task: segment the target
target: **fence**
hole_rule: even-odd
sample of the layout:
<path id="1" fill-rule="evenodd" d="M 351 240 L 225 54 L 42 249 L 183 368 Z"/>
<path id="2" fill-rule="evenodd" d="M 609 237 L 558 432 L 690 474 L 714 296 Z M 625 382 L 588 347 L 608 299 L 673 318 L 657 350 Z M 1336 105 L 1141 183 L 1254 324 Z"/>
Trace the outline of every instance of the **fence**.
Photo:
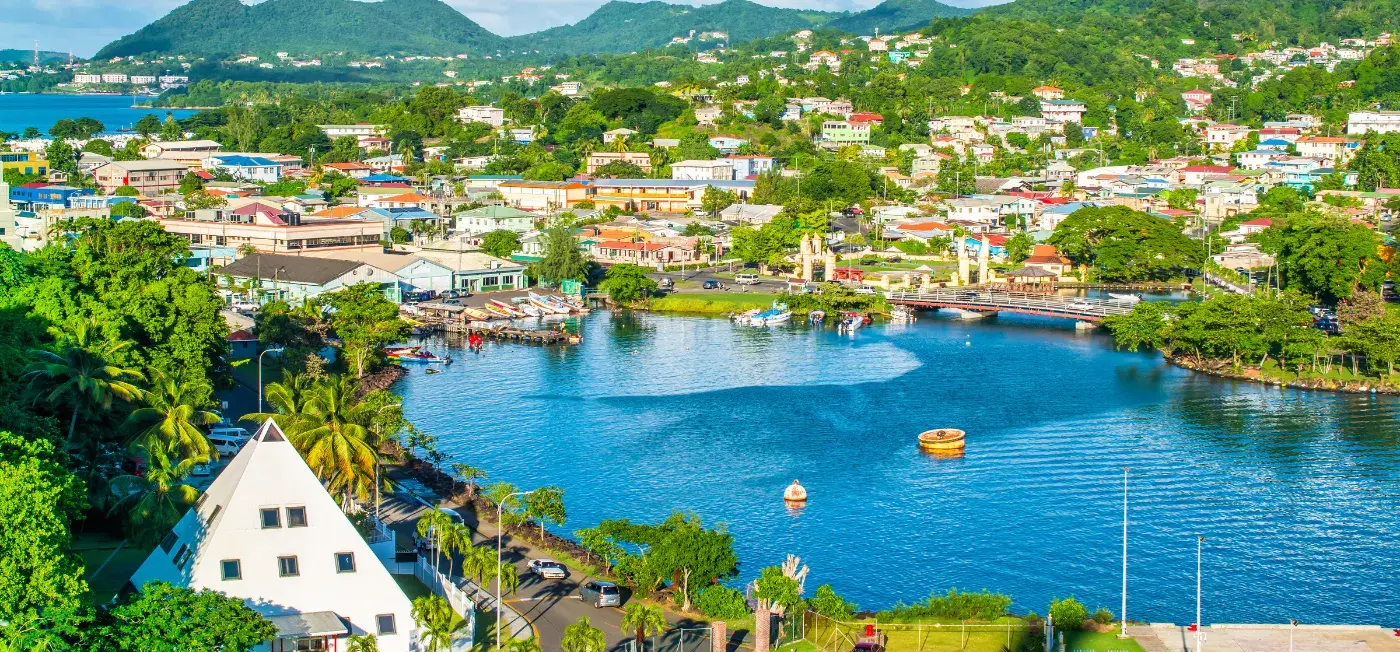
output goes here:
<path id="1" fill-rule="evenodd" d="M 914 623 L 846 622 L 831 619 L 808 610 L 801 618 L 801 637 L 824 652 L 849 652 L 863 637 L 868 626 L 884 638 L 884 645 L 889 652 L 948 652 L 966 650 L 1015 650 L 1030 639 L 1040 637 L 1040 629 L 1017 619 L 996 623 L 961 621 Z"/>
<path id="2" fill-rule="evenodd" d="M 452 651 L 469 650 L 473 647 L 473 637 L 471 633 L 475 628 L 475 604 L 466 592 L 454 584 L 438 570 L 434 569 L 428 559 L 420 559 L 414 568 L 414 575 L 435 595 L 445 598 L 454 610 L 465 617 L 469 624 L 463 630 L 469 634 L 453 640 Z"/>

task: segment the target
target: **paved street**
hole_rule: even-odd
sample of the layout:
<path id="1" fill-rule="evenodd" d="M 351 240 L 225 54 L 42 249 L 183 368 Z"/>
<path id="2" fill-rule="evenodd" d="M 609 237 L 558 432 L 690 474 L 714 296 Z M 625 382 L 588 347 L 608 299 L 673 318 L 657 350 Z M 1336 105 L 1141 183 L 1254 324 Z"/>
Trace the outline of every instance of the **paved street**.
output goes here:
<path id="1" fill-rule="evenodd" d="M 1293 652 L 1400 652 L 1400 639 L 1392 630 L 1375 627 L 1310 626 L 1303 625 L 1293 631 Z M 1217 625 L 1204 628 L 1205 644 L 1202 649 L 1212 652 L 1280 652 L 1289 650 L 1290 628 L 1285 625 Z M 1129 634 L 1142 645 L 1147 652 L 1195 652 L 1197 644 L 1193 632 L 1188 632 L 1185 627 L 1170 625 L 1129 627 Z"/>
<path id="2" fill-rule="evenodd" d="M 611 649 L 626 648 L 632 637 L 620 631 L 622 610 L 617 608 L 596 608 L 578 599 L 578 586 L 589 578 L 574 570 L 566 580 L 545 580 L 527 573 L 526 564 L 529 559 L 551 556 L 539 551 L 527 541 L 507 535 L 502 542 L 504 561 L 517 565 L 522 583 L 516 593 L 505 596 L 504 604 L 515 609 L 532 622 L 545 652 L 559 651 L 564 628 L 586 615 L 593 625 L 606 633 Z M 701 652 L 709 650 L 708 623 L 678 616 L 668 612 L 667 617 L 674 629 L 658 639 L 658 649 L 677 652 Z M 412 545 L 417 520 L 426 509 L 417 503 L 395 496 L 384 498 L 380 509 L 385 522 L 397 532 L 401 548 Z M 473 512 L 467 509 L 458 509 L 475 534 L 474 542 L 494 547 L 496 530 L 492 524 L 478 522 Z M 631 594 L 623 588 L 624 605 Z M 738 649 L 738 641 L 731 643 L 731 649 Z M 648 638 L 647 646 L 652 649 L 653 642 Z M 443 503 L 443 507 L 459 507 Z"/>

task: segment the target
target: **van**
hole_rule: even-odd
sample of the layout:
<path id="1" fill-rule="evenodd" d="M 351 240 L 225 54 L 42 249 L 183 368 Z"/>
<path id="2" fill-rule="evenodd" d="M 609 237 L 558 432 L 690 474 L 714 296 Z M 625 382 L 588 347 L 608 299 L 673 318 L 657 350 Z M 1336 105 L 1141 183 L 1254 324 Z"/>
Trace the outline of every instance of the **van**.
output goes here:
<path id="1" fill-rule="evenodd" d="M 593 604 L 594 608 L 610 607 L 617 607 L 621 605 L 621 595 L 619 587 L 612 582 L 593 580 L 585 583 L 581 586 L 579 595 L 583 602 Z"/>
<path id="2" fill-rule="evenodd" d="M 212 434 L 208 436 L 208 440 L 211 446 L 218 454 L 221 459 L 229 459 L 236 455 L 249 440 L 248 438 L 243 438 L 222 434 Z"/>
<path id="3" fill-rule="evenodd" d="M 759 278 L 757 274 L 747 273 L 736 274 L 735 279 L 736 283 L 743 285 L 750 285 L 759 283 Z"/>

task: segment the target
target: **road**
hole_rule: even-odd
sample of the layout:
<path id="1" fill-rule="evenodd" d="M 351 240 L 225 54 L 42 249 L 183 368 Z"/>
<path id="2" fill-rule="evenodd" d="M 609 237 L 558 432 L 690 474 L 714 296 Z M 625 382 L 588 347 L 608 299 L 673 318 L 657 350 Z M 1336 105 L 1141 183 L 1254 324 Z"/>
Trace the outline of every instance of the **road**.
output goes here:
<path id="1" fill-rule="evenodd" d="M 517 566 L 521 580 L 520 587 L 504 599 L 505 605 L 513 608 L 530 620 L 538 634 L 540 645 L 545 652 L 560 652 L 564 628 L 586 615 L 593 626 L 605 632 L 611 650 L 629 650 L 635 633 L 627 634 L 621 630 L 622 608 L 596 608 L 579 600 L 578 587 L 590 577 L 574 569 L 565 580 L 546 580 L 527 573 L 526 563 L 530 559 L 551 557 L 548 553 L 539 551 L 531 542 L 507 535 L 502 540 L 503 560 Z M 651 638 L 646 641 L 646 648 L 671 652 L 709 652 L 708 623 L 667 611 L 667 619 L 673 629 L 658 638 L 656 648 Z M 396 497 L 385 497 L 380 508 L 384 521 L 397 533 L 401 548 L 411 544 L 417 521 L 427 509 L 419 504 Z M 478 521 L 474 511 L 443 501 L 439 506 L 457 509 L 473 532 L 474 544 L 495 547 L 495 525 Z M 731 637 L 730 650 L 738 650 L 742 643 L 742 634 Z M 630 592 L 623 588 L 624 605 L 630 597 Z"/>

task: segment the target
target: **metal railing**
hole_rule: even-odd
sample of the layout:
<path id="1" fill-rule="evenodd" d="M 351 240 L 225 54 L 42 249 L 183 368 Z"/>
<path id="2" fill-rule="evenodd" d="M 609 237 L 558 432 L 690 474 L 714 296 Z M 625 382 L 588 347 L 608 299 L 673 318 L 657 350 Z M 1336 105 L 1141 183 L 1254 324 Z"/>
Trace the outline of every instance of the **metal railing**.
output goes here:
<path id="1" fill-rule="evenodd" d="M 968 287 L 962 288 L 929 289 L 918 292 L 888 292 L 885 296 L 891 303 L 916 306 L 960 308 L 975 311 L 1003 311 L 1067 317 L 1081 319 L 1100 319 L 1104 317 L 1129 314 L 1138 302 L 1125 300 L 1071 297 Z"/>

